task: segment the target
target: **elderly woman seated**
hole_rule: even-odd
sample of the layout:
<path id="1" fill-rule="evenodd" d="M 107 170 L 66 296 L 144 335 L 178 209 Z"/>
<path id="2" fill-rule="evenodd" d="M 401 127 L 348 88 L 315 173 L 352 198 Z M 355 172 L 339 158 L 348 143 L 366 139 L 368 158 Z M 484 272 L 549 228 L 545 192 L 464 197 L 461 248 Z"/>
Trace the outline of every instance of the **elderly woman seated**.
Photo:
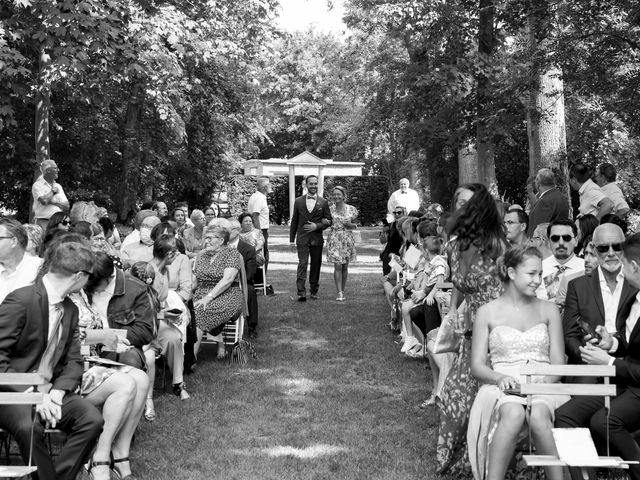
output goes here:
<path id="1" fill-rule="evenodd" d="M 228 322 L 236 320 L 242 314 L 244 301 L 241 285 L 241 273 L 243 266 L 243 259 L 237 249 L 228 247 L 230 232 L 221 226 L 207 226 L 204 231 L 204 238 L 205 246 L 196 260 L 194 267 L 197 285 L 193 297 L 198 339 L 195 349 L 196 356 L 204 332 L 210 332 L 215 336 L 221 333 L 224 325 Z M 224 342 L 219 342 L 218 347 L 218 357 L 224 357 L 225 353 Z"/>
<path id="2" fill-rule="evenodd" d="M 245 212 L 239 215 L 238 220 L 241 225 L 240 237 L 247 243 L 255 248 L 256 254 L 256 262 L 259 267 L 265 264 L 265 258 L 263 254 L 263 247 L 265 243 L 265 239 L 260 229 L 255 228 L 251 214 L 247 212 Z"/>
<path id="3" fill-rule="evenodd" d="M 96 261 L 93 274 L 86 289 L 90 304 L 99 316 L 105 328 L 117 329 L 123 331 L 124 335 L 118 337 L 117 345 L 112 350 L 102 349 L 101 357 L 106 358 L 144 370 L 146 363 L 142 348 L 153 340 L 155 328 L 156 314 L 153 310 L 147 292 L 147 286 L 139 280 L 115 267 L 111 258 L 105 252 L 96 252 Z"/>

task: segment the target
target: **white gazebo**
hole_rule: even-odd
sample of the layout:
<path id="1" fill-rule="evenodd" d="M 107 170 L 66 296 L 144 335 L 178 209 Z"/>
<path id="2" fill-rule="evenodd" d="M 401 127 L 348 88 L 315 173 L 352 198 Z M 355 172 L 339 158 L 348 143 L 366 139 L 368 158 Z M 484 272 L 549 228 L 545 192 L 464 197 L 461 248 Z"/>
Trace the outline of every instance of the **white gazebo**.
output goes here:
<path id="1" fill-rule="evenodd" d="M 319 195 L 323 194 L 325 176 L 362 176 L 363 162 L 337 162 L 330 159 L 322 159 L 307 151 L 289 159 L 272 158 L 263 160 L 257 159 L 250 159 L 243 164 L 244 175 L 263 176 L 289 176 L 289 200 L 290 218 L 293 213 L 293 209 L 295 198 L 295 176 L 300 175 L 304 176 L 317 175 L 318 179 L 318 191 Z"/>

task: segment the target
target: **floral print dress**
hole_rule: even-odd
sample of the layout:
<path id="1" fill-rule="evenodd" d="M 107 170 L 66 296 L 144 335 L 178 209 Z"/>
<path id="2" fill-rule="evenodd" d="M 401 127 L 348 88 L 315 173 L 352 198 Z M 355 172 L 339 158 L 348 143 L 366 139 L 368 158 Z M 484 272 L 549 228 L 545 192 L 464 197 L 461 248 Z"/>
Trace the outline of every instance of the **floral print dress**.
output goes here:
<path id="1" fill-rule="evenodd" d="M 333 222 L 327 238 L 327 262 L 343 264 L 355 261 L 356 259 L 355 239 L 352 231 L 345 228 L 344 222 L 354 223 L 358 216 L 358 212 L 356 208 L 348 204 L 344 204 L 344 208 L 340 211 L 337 210 L 335 205 L 330 205 L 330 211 L 332 216 Z"/>
<path id="2" fill-rule="evenodd" d="M 471 359 L 471 335 L 464 335 L 460 349 L 448 374 L 437 402 L 440 412 L 440 423 L 437 450 L 437 473 L 469 474 L 471 470 L 467 449 L 467 429 L 470 411 L 478 390 L 478 383 L 470 373 Z M 478 309 L 483 305 L 499 297 L 503 289 L 494 259 L 484 255 L 472 244 L 467 251 L 461 252 L 457 245 L 453 245 L 451 260 L 452 283 L 463 296 L 467 305 L 467 314 L 470 321 L 468 329 L 471 329 Z"/>

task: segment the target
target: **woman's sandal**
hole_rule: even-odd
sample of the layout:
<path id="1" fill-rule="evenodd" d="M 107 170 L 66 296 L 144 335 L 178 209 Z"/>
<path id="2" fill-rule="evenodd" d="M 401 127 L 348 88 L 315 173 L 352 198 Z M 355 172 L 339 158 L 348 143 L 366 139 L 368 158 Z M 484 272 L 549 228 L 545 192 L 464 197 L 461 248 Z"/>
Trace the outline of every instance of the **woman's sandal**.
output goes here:
<path id="1" fill-rule="evenodd" d="M 129 457 L 125 457 L 125 458 L 118 459 L 114 459 L 113 462 L 113 467 L 111 471 L 112 471 L 117 478 L 117 479 L 122 480 L 138 480 L 136 476 L 135 476 L 131 473 L 123 477 L 122 477 L 120 473 L 115 466 L 115 464 L 119 463 L 128 462 L 130 461 Z"/>
<path id="2" fill-rule="evenodd" d="M 156 414 L 153 399 L 147 399 L 146 402 L 144 413 L 144 418 L 148 421 L 152 422 L 157 419 L 156 418 Z"/>
<path id="3" fill-rule="evenodd" d="M 110 472 L 111 461 L 96 461 L 90 460 L 88 470 L 90 479 L 95 480 L 96 476 L 94 474 L 94 468 L 99 467 L 107 467 L 106 477 L 104 478 L 111 479 Z"/>

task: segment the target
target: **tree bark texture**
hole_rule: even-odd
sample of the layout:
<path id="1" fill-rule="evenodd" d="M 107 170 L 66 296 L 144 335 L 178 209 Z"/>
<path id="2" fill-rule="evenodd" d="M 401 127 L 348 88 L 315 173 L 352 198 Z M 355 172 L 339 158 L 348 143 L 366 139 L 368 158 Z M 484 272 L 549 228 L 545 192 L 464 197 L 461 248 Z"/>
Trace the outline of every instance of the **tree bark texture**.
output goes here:
<path id="1" fill-rule="evenodd" d="M 45 160 L 50 158 L 49 116 L 50 108 L 50 87 L 49 83 L 46 79 L 46 71 L 50 63 L 50 58 L 43 45 L 40 50 L 38 83 L 35 98 L 35 147 L 38 175 L 39 173 L 39 165 Z"/>
<path id="2" fill-rule="evenodd" d="M 122 180 L 120 183 L 120 194 L 116 200 L 119 219 L 123 221 L 127 220 L 133 210 L 135 213 L 136 201 L 136 195 L 139 185 L 136 185 L 141 152 L 139 147 L 138 134 L 138 127 L 140 122 L 142 111 L 142 89 L 140 85 L 135 85 L 128 100 L 125 116 L 123 141 L 121 150 L 122 156 Z"/>
<path id="3" fill-rule="evenodd" d="M 478 182 L 479 177 L 477 155 L 475 144 L 469 141 L 461 145 L 458 151 L 459 180 L 459 184 Z"/>

